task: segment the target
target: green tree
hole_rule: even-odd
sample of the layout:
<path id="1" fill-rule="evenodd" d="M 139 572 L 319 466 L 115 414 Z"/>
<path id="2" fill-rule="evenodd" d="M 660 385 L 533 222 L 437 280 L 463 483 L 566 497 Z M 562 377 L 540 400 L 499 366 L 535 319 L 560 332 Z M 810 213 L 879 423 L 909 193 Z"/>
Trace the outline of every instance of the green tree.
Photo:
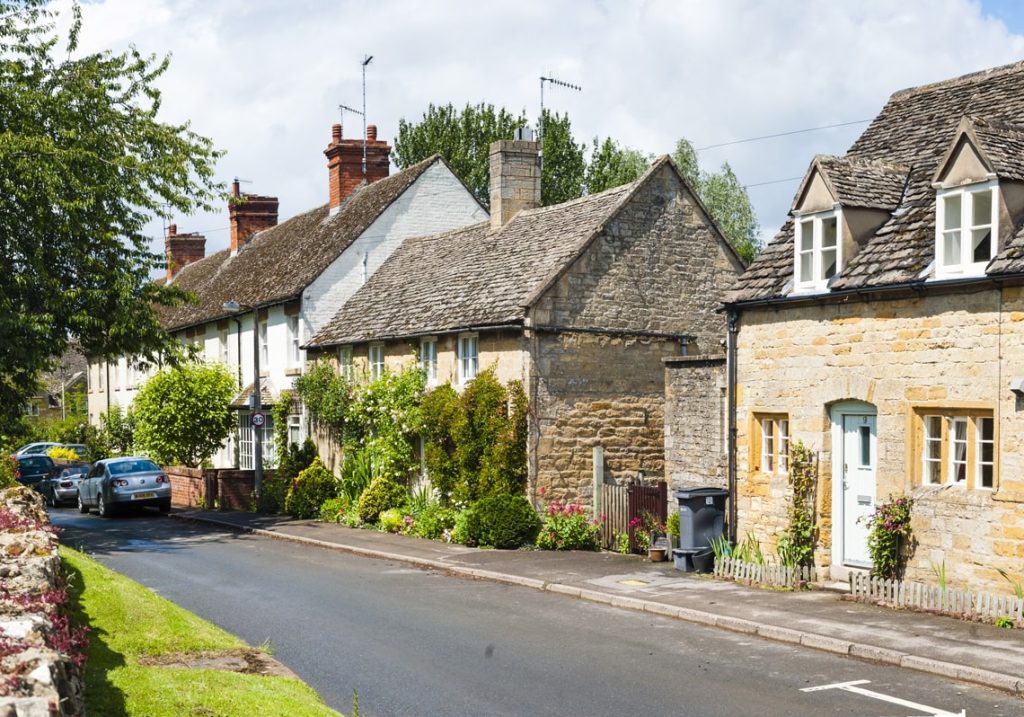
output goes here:
<path id="1" fill-rule="evenodd" d="M 414 123 L 400 118 L 398 134 L 394 141 L 393 159 L 400 169 L 404 169 L 435 154 L 440 154 L 484 206 L 489 208 L 489 145 L 496 140 L 512 138 L 515 129 L 526 124 L 525 115 L 515 116 L 503 108 L 497 110 L 490 104 L 467 105 L 459 111 L 450 103 L 442 106 L 429 105 L 421 120 Z"/>
<path id="2" fill-rule="evenodd" d="M 55 28 L 56 15 L 43 0 L 0 0 L 0 263 L 5 273 L 0 285 L 0 422 L 12 421 L 35 388 L 37 377 L 53 365 L 71 337 L 77 338 L 85 355 L 96 357 L 131 355 L 153 362 L 161 352 L 176 355 L 176 342 L 162 330 L 152 306 L 173 304 L 185 298 L 180 290 L 150 281 L 150 274 L 163 260 L 148 250 L 150 238 L 142 232 L 151 218 L 210 208 L 222 188 L 212 179 L 217 152 L 209 140 L 194 133 L 188 125 L 167 124 L 158 119 L 162 96 L 155 83 L 168 66 L 167 59 L 143 55 L 136 50 L 82 54 L 77 47 L 82 25 L 78 8 L 73 6 L 69 33 L 63 38 Z"/>
<path id="3" fill-rule="evenodd" d="M 157 372 L 139 391 L 133 402 L 133 413 L 136 422 L 134 436 L 136 449 L 165 464 L 179 464 L 198 467 L 218 449 L 227 437 L 232 425 L 230 403 L 236 391 L 234 375 L 222 365 L 184 364 Z"/>
<path id="4" fill-rule="evenodd" d="M 418 123 L 400 119 L 398 135 L 394 141 L 393 159 L 401 170 L 435 154 L 440 154 L 484 206 L 489 208 L 489 146 L 494 141 L 513 138 L 514 130 L 527 124 L 525 112 L 515 116 L 504 108 L 497 109 L 488 104 L 467 105 L 460 111 L 450 104 L 438 106 L 431 104 Z M 542 170 L 542 204 L 549 205 L 581 197 L 584 188 L 585 168 L 584 146 L 574 141 L 569 116 L 545 112 L 544 164 Z"/>
<path id="5" fill-rule="evenodd" d="M 586 172 L 586 186 L 588 194 L 592 194 L 636 181 L 648 168 L 652 159 L 637 150 L 621 146 L 609 137 L 599 144 L 597 136 L 592 141 L 591 156 Z"/>
<path id="6" fill-rule="evenodd" d="M 759 225 L 746 190 L 739 181 L 728 163 L 723 163 L 718 172 L 708 172 L 700 169 L 696 151 L 688 140 L 680 139 L 673 154 L 673 158 L 683 175 L 697 193 L 727 239 L 744 261 L 749 264 L 756 256 L 761 247 L 758 235 Z"/>

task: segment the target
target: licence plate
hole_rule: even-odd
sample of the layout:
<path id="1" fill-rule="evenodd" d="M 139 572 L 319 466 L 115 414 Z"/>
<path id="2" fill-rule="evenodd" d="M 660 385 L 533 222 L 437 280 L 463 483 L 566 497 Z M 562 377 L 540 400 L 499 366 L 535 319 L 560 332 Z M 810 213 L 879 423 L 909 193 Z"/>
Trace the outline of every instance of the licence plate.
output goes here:
<path id="1" fill-rule="evenodd" d="M 156 498 L 156 492 L 144 492 L 142 493 L 136 493 L 132 495 L 132 500 L 138 500 Z"/>

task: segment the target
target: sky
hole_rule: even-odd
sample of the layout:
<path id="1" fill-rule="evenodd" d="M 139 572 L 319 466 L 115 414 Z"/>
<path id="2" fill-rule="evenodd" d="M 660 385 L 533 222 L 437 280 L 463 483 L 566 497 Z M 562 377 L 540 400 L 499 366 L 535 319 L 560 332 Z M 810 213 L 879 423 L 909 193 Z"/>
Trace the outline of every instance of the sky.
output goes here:
<path id="1" fill-rule="evenodd" d="M 243 191 L 278 196 L 281 220 L 328 201 L 325 149 L 341 105 L 362 105 L 361 59 L 373 55 L 366 76 L 368 122 L 377 124 L 379 138 L 394 140 L 400 119 L 417 120 L 430 104 L 486 102 L 537 117 L 540 103 L 539 76 L 551 76 L 583 87 L 581 92 L 548 86 L 544 106 L 570 115 L 577 140 L 610 136 L 622 144 L 656 155 L 670 153 L 679 137 L 686 137 L 698 148 L 784 132 L 841 124 L 845 126 L 711 148 L 698 154 L 703 168 L 714 169 L 727 161 L 749 192 L 764 238 L 770 238 L 784 221 L 800 179 L 815 154 L 843 154 L 894 91 L 1024 59 L 1024 8 L 1012 0 L 840 1 L 518 0 L 514 2 L 377 0 L 323 2 L 311 0 L 102 0 L 84 4 L 81 51 L 122 51 L 132 44 L 145 53 L 171 54 L 170 68 L 157 84 L 163 92 L 162 118 L 169 122 L 186 122 L 227 153 L 218 163 L 218 179 L 241 178 Z M 205 233 L 208 254 L 228 245 L 227 205 L 218 213 L 174 217 L 179 230 Z M 346 114 L 346 137 L 361 136 L 361 118 Z M 163 223 L 151 223 L 154 251 L 163 252 Z"/>

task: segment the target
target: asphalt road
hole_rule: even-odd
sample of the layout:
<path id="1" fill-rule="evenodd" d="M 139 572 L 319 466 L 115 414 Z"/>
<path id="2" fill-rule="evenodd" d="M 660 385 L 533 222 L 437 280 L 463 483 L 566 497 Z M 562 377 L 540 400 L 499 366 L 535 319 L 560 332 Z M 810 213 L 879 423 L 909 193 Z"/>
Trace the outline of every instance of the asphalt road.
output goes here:
<path id="1" fill-rule="evenodd" d="M 905 670 L 879 666 L 718 630 L 516 587 L 462 579 L 392 563 L 175 520 L 153 513 L 108 520 L 63 509 L 50 511 L 64 541 L 253 644 L 270 643 L 276 657 L 316 689 L 330 705 L 347 714 L 356 689 L 362 714 L 368 717 L 529 715 L 590 716 L 656 715 L 743 717 L 847 715 L 877 717 L 959 714 L 996 717 L 1024 715 L 1024 701 L 997 692 Z M 848 688 L 803 692 L 806 688 L 865 680 Z"/>

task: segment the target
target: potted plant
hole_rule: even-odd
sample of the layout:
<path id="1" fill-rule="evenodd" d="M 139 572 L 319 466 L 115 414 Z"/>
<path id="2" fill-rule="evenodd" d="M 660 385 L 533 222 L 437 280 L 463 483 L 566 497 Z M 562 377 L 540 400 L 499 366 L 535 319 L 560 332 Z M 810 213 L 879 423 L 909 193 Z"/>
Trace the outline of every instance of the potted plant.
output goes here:
<path id="1" fill-rule="evenodd" d="M 665 525 L 650 513 L 645 511 L 639 519 L 635 519 L 631 524 L 635 529 L 635 535 L 637 547 L 641 552 L 646 551 L 651 562 L 661 562 L 667 559 L 670 550 Z"/>

